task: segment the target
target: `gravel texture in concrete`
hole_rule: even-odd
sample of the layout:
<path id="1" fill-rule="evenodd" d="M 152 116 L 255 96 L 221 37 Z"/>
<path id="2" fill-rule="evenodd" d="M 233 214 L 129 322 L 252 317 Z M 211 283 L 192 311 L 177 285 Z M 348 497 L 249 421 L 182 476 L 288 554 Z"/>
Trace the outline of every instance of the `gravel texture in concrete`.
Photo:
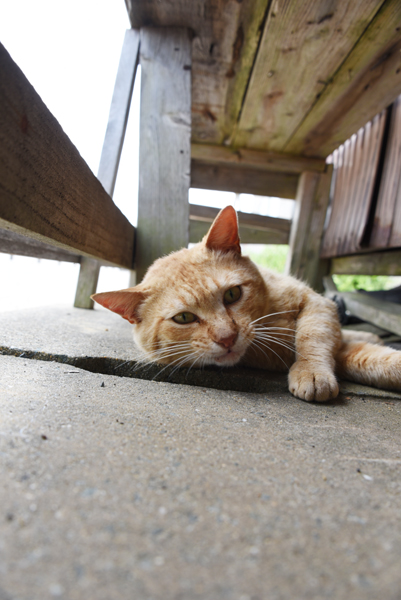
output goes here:
<path id="1" fill-rule="evenodd" d="M 0 356 L 0 470 L 0 600 L 92 599 L 101 600 L 280 600 L 333 598 L 340 600 L 400 600 L 401 596 L 401 453 L 400 440 L 401 406 L 399 401 L 349 396 L 324 404 L 305 403 L 278 389 L 262 394 L 236 392 L 117 377 L 84 371 L 66 364 Z"/>

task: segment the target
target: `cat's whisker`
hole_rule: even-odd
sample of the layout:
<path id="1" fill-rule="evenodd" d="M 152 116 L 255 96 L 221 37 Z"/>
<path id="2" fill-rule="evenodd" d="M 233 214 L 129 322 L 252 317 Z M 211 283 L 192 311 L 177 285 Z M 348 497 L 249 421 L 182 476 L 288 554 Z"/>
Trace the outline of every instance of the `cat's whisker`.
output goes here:
<path id="1" fill-rule="evenodd" d="M 174 368 L 170 374 L 169 377 L 171 377 L 187 360 L 197 355 L 197 351 L 194 351 L 188 355 L 181 360 Z M 189 368 L 188 373 L 193 364 L 195 363 L 192 363 Z"/>
<path id="2" fill-rule="evenodd" d="M 282 314 L 286 314 L 292 312 L 298 312 L 298 311 L 294 309 L 294 310 L 283 311 L 269 314 L 267 315 L 263 315 L 263 316 L 256 319 L 249 324 L 252 325 L 257 322 L 263 319 Z"/>
<path id="3" fill-rule="evenodd" d="M 257 350 L 262 352 L 268 361 L 268 356 L 265 351 L 264 351 L 260 345 L 258 345 L 257 340 L 254 339 L 251 343 L 250 346 L 251 347 L 255 346 L 255 353 Z"/>
<path id="4" fill-rule="evenodd" d="M 254 325 L 254 329 L 261 330 L 276 330 L 291 331 L 295 333 L 296 333 L 297 330 L 292 328 L 276 326 L 267 326 L 263 324 L 256 324 L 258 325 Z"/>
<path id="5" fill-rule="evenodd" d="M 185 346 L 186 347 L 167 349 L 163 351 L 165 352 L 159 354 L 153 353 L 153 357 L 155 360 L 159 360 L 168 358 L 171 356 L 185 352 L 190 349 L 190 345 L 189 344 Z"/>
<path id="6" fill-rule="evenodd" d="M 290 368 L 280 355 L 271 348 L 268 344 L 264 344 L 261 340 L 257 340 L 259 343 L 260 344 L 275 354 L 283 363 L 286 367 L 288 369 Z"/>
<path id="7" fill-rule="evenodd" d="M 168 359 L 172 357 L 177 356 L 177 359 L 171 363 L 171 362 L 166 365 L 170 364 L 172 364 L 177 360 L 181 359 L 182 358 L 186 358 L 188 355 L 186 350 L 181 350 L 181 351 L 167 355 L 162 357 L 158 357 L 156 360 L 157 363 L 157 360 L 164 360 L 168 358 Z"/>
<path id="8" fill-rule="evenodd" d="M 297 352 L 295 346 L 291 346 L 284 343 L 285 342 L 280 341 L 275 338 L 266 336 L 261 337 L 257 338 L 267 342 L 271 342 L 281 346 L 294 353 L 296 353 Z"/>
<path id="9" fill-rule="evenodd" d="M 306 360 L 304 356 L 297 350 L 295 345 L 291 345 L 287 344 L 287 340 L 278 340 L 274 337 L 270 336 L 265 335 L 267 334 L 263 334 L 259 336 L 257 336 L 257 337 L 266 341 L 270 341 L 277 344 L 282 346 L 295 353 L 296 353 L 296 355 L 300 356 Z"/>

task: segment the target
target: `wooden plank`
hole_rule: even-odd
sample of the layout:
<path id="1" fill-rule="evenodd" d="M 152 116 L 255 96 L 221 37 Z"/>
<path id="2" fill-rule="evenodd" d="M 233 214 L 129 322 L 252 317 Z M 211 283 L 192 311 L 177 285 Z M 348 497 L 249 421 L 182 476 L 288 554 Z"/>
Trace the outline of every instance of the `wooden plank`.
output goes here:
<path id="1" fill-rule="evenodd" d="M 345 57 L 350 52 L 369 22 L 375 16 L 383 0 L 355 0 L 351 2 L 328 2 L 324 0 L 307 0 L 301 1 L 284 0 L 272 3 L 265 26 L 259 51 L 255 62 L 236 134 L 233 140 L 233 145 L 280 151 L 286 149 L 287 144 L 316 100 Z"/>
<path id="2" fill-rule="evenodd" d="M 109 113 L 109 117 L 98 170 L 98 178 L 107 192 L 113 196 L 118 170 L 128 119 L 136 73 L 139 60 L 139 49 L 140 35 L 138 30 L 126 30 Z M 100 264 L 96 265 L 91 258 L 83 257 L 81 263 L 74 304 L 78 308 L 93 309 L 94 303 L 90 296 L 96 292 L 97 285 L 100 269 Z"/>
<path id="3" fill-rule="evenodd" d="M 317 98 L 315 103 L 289 142 L 285 145 L 285 151 L 312 156 L 326 157 L 336 148 L 378 113 L 391 104 L 401 92 L 401 3 L 397 0 L 385 0 L 374 18 L 368 25 L 353 49 L 329 79 Z"/>
<path id="4" fill-rule="evenodd" d="M 382 175 L 375 214 L 372 232 L 369 242 L 369 248 L 384 248 L 388 246 L 397 246 L 401 245 L 401 223 L 398 217 L 399 207 L 401 203 L 401 95 L 391 108 L 391 112 L 387 143 Z"/>
<path id="5" fill-rule="evenodd" d="M 237 213 L 239 224 L 244 228 L 250 228 L 272 233 L 282 234 L 283 239 L 288 240 L 280 243 L 288 243 L 289 236 L 291 225 L 291 221 L 286 219 L 272 217 L 246 213 L 238 211 Z M 210 225 L 220 211 L 219 209 L 212 207 L 190 204 L 190 221 L 204 221 Z"/>
<path id="6" fill-rule="evenodd" d="M 109 195 L 113 196 L 122 149 L 128 120 L 137 68 L 139 60 L 139 50 L 140 34 L 138 30 L 131 29 L 126 31 L 121 54 L 111 103 L 107 127 L 98 170 L 98 178 Z"/>
<path id="7" fill-rule="evenodd" d="M 312 287 L 319 291 L 323 290 L 322 278 L 328 270 L 328 264 L 321 264 L 320 255 L 320 250 L 326 214 L 329 201 L 333 167 L 329 165 L 326 173 L 320 175 L 312 172 L 305 172 L 301 175 L 297 195 L 289 242 L 290 246 L 286 266 L 286 273 L 296 276 L 306 282 Z"/>
<path id="8" fill-rule="evenodd" d="M 376 252 L 335 258 L 331 260 L 331 274 L 350 274 L 373 275 L 382 275 L 401 276 L 401 250 L 393 250 L 395 251 Z"/>
<path id="9" fill-rule="evenodd" d="M 340 297 L 344 300 L 346 308 L 350 313 L 379 327 L 391 332 L 401 335 L 401 305 L 377 299 L 364 293 L 336 292 L 336 295 Z"/>
<path id="10" fill-rule="evenodd" d="M 191 161 L 191 187 L 205 189 L 223 191 L 231 191 L 237 193 L 244 193 L 293 199 L 295 198 L 299 178 L 298 174 L 278 172 L 266 171 L 258 169 L 239 166 L 223 166 L 203 163 L 196 161 Z"/>
<path id="11" fill-rule="evenodd" d="M 164 0 L 126 0 L 132 28 L 151 27 L 187 27 L 193 32 L 192 55 L 192 140 L 198 142 L 206 141 L 221 145 L 231 132 L 238 118 L 259 42 L 270 0 L 242 0 L 241 2 L 220 0 Z"/>
<path id="12" fill-rule="evenodd" d="M 382 149 L 383 137 L 386 125 L 387 113 L 384 111 L 378 115 L 347 142 L 342 150 L 335 152 L 334 157 L 336 175 L 329 222 L 324 236 L 321 254 L 322 259 L 360 251 L 368 225 L 372 204 L 374 200 L 373 196 L 378 173 L 378 167 Z"/>
<path id="13" fill-rule="evenodd" d="M 189 239 L 189 213 L 188 192 L 190 184 L 191 89 L 191 43 L 188 30 L 181 28 L 146 28 L 141 31 L 141 101 L 137 245 L 136 266 L 138 281 L 142 279 L 149 265 L 157 258 L 179 248 L 187 246 Z"/>
<path id="14" fill-rule="evenodd" d="M 101 259 L 120 266 L 131 268 L 134 240 L 134 228 L 114 204 L 55 119 L 4 48 L 0 47 L 0 227 L 20 233 L 65 249 L 77 251 L 84 255 Z"/>
<path id="15" fill-rule="evenodd" d="M 239 230 L 240 239 L 242 244 L 288 244 L 289 236 L 282 231 L 258 229 L 240 225 Z M 190 243 L 196 243 L 200 241 L 208 231 L 211 224 L 205 221 L 193 220 L 191 219 L 189 223 L 189 239 Z"/>
<path id="16" fill-rule="evenodd" d="M 74 307 L 78 308 L 93 309 L 94 303 L 90 296 L 96 292 L 101 264 L 99 261 L 86 257 L 82 257 L 76 292 L 74 303 Z"/>
<path id="17" fill-rule="evenodd" d="M 65 262 L 80 263 L 81 257 L 76 253 L 70 252 L 49 244 L 45 244 L 34 239 L 4 229 L 0 229 L 0 252 L 9 254 L 33 257 L 41 259 L 55 260 Z"/>
<path id="18" fill-rule="evenodd" d="M 325 160 L 275 152 L 266 152 L 242 148 L 236 149 L 208 144 L 201 144 L 191 143 L 191 154 L 192 164 L 198 163 L 211 164 L 218 166 L 238 166 L 268 171 L 300 174 L 304 171 L 313 171 L 324 172 L 326 165 Z"/>

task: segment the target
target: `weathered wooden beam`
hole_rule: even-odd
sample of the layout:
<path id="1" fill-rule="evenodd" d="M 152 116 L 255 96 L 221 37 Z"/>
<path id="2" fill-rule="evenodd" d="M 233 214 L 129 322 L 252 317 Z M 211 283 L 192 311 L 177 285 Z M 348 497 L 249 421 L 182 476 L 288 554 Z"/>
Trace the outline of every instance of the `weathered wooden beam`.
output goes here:
<path id="1" fill-rule="evenodd" d="M 9 230 L 0 229 L 0 252 L 2 253 L 32 257 L 36 258 L 68 262 L 79 263 L 82 257 L 77 253 L 73 253 L 52 245 L 44 243 Z"/>
<path id="2" fill-rule="evenodd" d="M 134 228 L 115 205 L 81 157 L 79 153 L 6 50 L 0 46 L 0 227 L 49 243 L 70 251 L 77 251 L 84 255 L 101 259 L 116 265 L 131 268 L 134 240 Z"/>
<path id="3" fill-rule="evenodd" d="M 296 197 L 296 192 L 299 178 L 298 174 L 280 172 L 268 171 L 240 166 L 226 166 L 209 164 L 198 161 L 191 161 L 191 187 L 205 189 L 223 191 L 231 191 L 237 193 L 246 193 L 267 196 L 271 196 L 292 199 Z"/>
<path id="4" fill-rule="evenodd" d="M 401 250 L 393 250 L 395 251 L 371 252 L 357 255 L 345 256 L 332 259 L 330 271 L 333 274 L 345 274 L 378 275 L 401 276 Z"/>
<path id="5" fill-rule="evenodd" d="M 246 226 L 240 224 L 239 229 L 240 240 L 242 244 L 288 244 L 289 236 L 282 231 L 258 229 Z M 210 225 L 207 221 L 193 220 L 191 219 L 189 223 L 189 241 L 192 243 L 196 243 L 200 241 L 209 230 Z"/>
<path id="6" fill-rule="evenodd" d="M 238 211 L 238 220 L 241 227 L 246 228 L 251 228 L 267 232 L 280 234 L 282 238 L 288 240 L 280 243 L 288 243 L 289 235 L 291 227 L 291 221 L 286 219 L 272 217 L 261 215 L 251 214 Z M 212 207 L 190 204 L 190 219 L 193 221 L 203 221 L 209 224 L 213 221 L 219 212 L 219 209 Z"/>
<path id="7" fill-rule="evenodd" d="M 401 305 L 391 302 L 383 301 L 363 293 L 341 292 L 335 292 L 335 294 L 343 299 L 346 309 L 352 314 L 388 331 L 401 335 Z"/>
<path id="8" fill-rule="evenodd" d="M 113 196 L 118 170 L 128 119 L 137 68 L 139 60 L 140 33 L 136 29 L 126 30 L 114 88 L 107 127 L 98 170 L 98 178 L 107 192 Z M 74 307 L 92 309 L 94 304 L 90 297 L 96 290 L 101 264 L 95 265 L 92 259 L 83 256 L 78 280 Z"/>
<path id="9" fill-rule="evenodd" d="M 313 171 L 324 172 L 325 168 L 325 160 L 276 152 L 268 152 L 241 148 L 237 149 L 208 144 L 201 144 L 191 143 L 191 154 L 192 164 L 200 163 L 221 166 L 231 166 L 235 168 L 239 166 L 246 168 L 256 169 L 264 171 L 281 172 L 295 174 L 300 174 L 304 171 Z"/>
<path id="10" fill-rule="evenodd" d="M 111 103 L 106 131 L 97 175 L 106 191 L 113 196 L 118 170 L 129 114 L 134 85 L 139 59 L 140 34 L 138 30 L 131 29 L 126 31 L 123 44 Z"/>
<path id="11" fill-rule="evenodd" d="M 329 266 L 327 261 L 323 262 L 320 258 L 320 252 L 327 209 L 329 201 L 332 175 L 332 165 L 328 165 L 326 172 L 322 174 L 307 172 L 303 173 L 300 178 L 290 236 L 290 248 L 287 259 L 286 270 L 287 274 L 291 274 L 305 281 L 312 287 L 318 291 L 323 291 L 322 277 L 327 274 Z"/>
<path id="12" fill-rule="evenodd" d="M 286 145 L 306 114 L 310 111 L 326 84 L 352 49 L 381 4 L 378 0 L 354 0 L 350 2 L 327 2 L 320 0 L 304 0 L 291 2 L 272 2 L 265 24 L 262 38 L 254 64 L 234 141 L 235 145 L 284 151 L 288 151 Z"/>
<path id="13" fill-rule="evenodd" d="M 401 3 L 397 0 L 386 0 L 359 39 L 358 42 L 334 74 L 326 81 L 313 106 L 285 148 L 286 151 L 304 155 L 326 157 L 336 148 L 355 133 L 378 113 L 391 104 L 401 92 Z"/>
<path id="14" fill-rule="evenodd" d="M 188 30 L 183 28 L 146 28 L 141 30 L 141 98 L 139 176 L 136 263 L 138 282 L 142 279 L 149 265 L 157 258 L 176 249 L 187 246 L 189 239 L 189 212 L 188 193 L 190 182 L 191 90 L 191 42 Z"/>

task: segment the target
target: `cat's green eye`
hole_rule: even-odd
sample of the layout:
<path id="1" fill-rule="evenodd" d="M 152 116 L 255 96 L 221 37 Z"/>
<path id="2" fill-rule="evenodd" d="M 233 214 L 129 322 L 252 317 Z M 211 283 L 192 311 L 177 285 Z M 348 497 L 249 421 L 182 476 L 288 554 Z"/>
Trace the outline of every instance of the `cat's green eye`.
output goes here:
<path id="1" fill-rule="evenodd" d="M 226 291 L 224 295 L 224 303 L 227 304 L 231 304 L 237 301 L 241 296 L 241 290 L 240 286 L 235 286 Z"/>
<path id="2" fill-rule="evenodd" d="M 188 312 L 181 312 L 176 315 L 172 318 L 176 323 L 181 324 L 186 324 L 194 322 L 196 320 L 196 316 L 192 313 Z"/>

